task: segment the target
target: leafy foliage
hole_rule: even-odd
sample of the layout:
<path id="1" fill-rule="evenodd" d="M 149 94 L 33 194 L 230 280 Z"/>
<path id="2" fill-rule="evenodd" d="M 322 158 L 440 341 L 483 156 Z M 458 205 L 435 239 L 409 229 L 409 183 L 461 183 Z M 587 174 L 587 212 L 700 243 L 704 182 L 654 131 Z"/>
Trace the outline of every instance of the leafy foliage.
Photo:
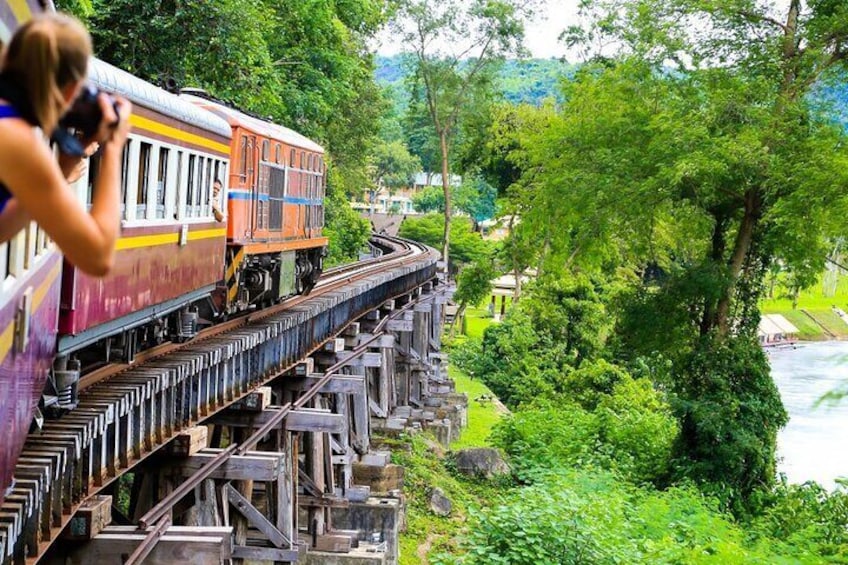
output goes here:
<path id="1" fill-rule="evenodd" d="M 332 238 L 345 240 L 331 243 L 331 261 L 355 257 L 355 249 L 363 241 L 361 227 L 343 207 L 347 205 L 344 196 L 358 193 L 369 180 L 367 165 L 388 103 L 373 79 L 373 62 L 367 43 L 385 21 L 385 4 L 380 0 L 349 0 L 342 2 L 301 2 L 297 0 L 209 0 L 202 2 L 167 0 L 136 2 L 129 0 L 82 0 L 67 4 L 88 22 L 100 57 L 144 79 L 162 85 L 173 81 L 178 87 L 193 86 L 204 88 L 212 95 L 294 129 L 324 144 L 332 158 L 331 165 L 337 172 L 331 183 L 339 195 L 327 197 L 328 232 Z"/>
<path id="2" fill-rule="evenodd" d="M 633 482 L 653 482 L 662 485 L 671 469 L 672 450 L 678 431 L 678 425 L 668 404 L 647 379 L 635 379 L 621 370 L 602 361 L 594 366 L 587 364 L 566 377 L 562 393 L 550 400 L 539 401 L 524 407 L 497 428 L 494 436 L 495 442 L 511 455 L 525 479 L 549 469 L 581 467 L 616 470 Z M 584 388 L 580 385 L 601 375 L 605 376 L 596 388 Z M 570 394 L 574 390 L 580 391 L 584 405 Z"/>
<path id="3" fill-rule="evenodd" d="M 719 512 L 713 502 L 691 487 L 677 487 L 662 491 L 631 486 L 612 473 L 594 470 L 575 470 L 562 469 L 551 472 L 537 484 L 509 492 L 488 510 L 474 514 L 474 520 L 463 543 L 465 552 L 457 556 L 442 555 L 435 563 L 535 565 L 539 563 L 569 565 L 610 565 L 623 563 L 680 564 L 808 564 L 829 562 L 820 556 L 775 542 L 772 538 L 749 539 L 744 530 L 729 517 Z"/>
<path id="4" fill-rule="evenodd" d="M 450 255 L 452 264 L 461 264 L 473 262 L 489 255 L 491 251 L 491 245 L 482 239 L 480 235 L 472 230 L 471 222 L 468 218 L 454 217 L 451 221 L 453 228 L 453 237 L 450 243 Z M 436 248 L 440 247 L 443 241 L 444 227 L 444 218 L 437 214 L 429 214 L 423 216 L 406 218 L 400 228 L 398 235 L 421 242 Z"/>
<path id="5" fill-rule="evenodd" d="M 677 468 L 678 475 L 701 483 L 707 492 L 711 492 L 739 516 L 759 509 L 762 495 L 773 486 L 776 470 L 775 457 L 777 430 L 786 424 L 788 418 L 769 370 L 768 362 L 758 343 L 752 339 L 720 340 L 710 336 L 703 340 L 675 373 L 676 411 L 681 423 Z"/>
<path id="6" fill-rule="evenodd" d="M 412 199 L 413 206 L 416 211 L 422 213 L 428 213 L 433 212 L 444 213 L 445 204 L 443 191 L 440 187 L 432 186 L 427 186 L 414 195 Z"/>

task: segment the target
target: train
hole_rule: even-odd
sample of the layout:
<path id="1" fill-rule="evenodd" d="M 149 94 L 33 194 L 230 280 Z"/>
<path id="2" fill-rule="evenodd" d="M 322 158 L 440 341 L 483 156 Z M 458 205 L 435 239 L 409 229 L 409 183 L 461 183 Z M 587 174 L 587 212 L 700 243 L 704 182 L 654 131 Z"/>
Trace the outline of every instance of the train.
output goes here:
<path id="1" fill-rule="evenodd" d="M 67 262 L 45 233 L 34 223 L 0 246 L 0 418 L 6 438 L 0 444 L 0 504 L 12 483 L 15 464 L 28 434 L 44 417 L 75 409 L 80 377 L 86 369 L 109 363 L 133 363 L 137 352 L 164 342 L 190 340 L 203 327 L 311 290 L 321 274 L 328 241 L 323 235 L 326 159 L 323 147 L 293 130 L 246 113 L 214 99 L 198 89 L 171 93 L 97 59 L 89 67 L 89 81 L 104 91 L 123 95 L 133 103 L 130 138 L 124 149 L 121 174 L 122 224 L 114 268 L 106 278 L 89 277 Z M 37 11 L 54 9 L 44 0 L 0 0 L 0 39 L 7 40 L 14 28 Z M 84 176 L 69 187 L 83 205 L 89 205 L 100 165 L 97 153 L 90 158 Z M 224 187 L 218 194 L 212 189 L 217 180 Z"/>

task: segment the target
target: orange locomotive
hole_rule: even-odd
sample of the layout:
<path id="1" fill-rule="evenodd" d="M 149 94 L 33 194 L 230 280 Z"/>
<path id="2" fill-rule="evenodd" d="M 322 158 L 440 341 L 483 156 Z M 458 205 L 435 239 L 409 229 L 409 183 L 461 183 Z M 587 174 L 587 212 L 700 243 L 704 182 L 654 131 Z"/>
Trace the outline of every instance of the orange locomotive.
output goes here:
<path id="1" fill-rule="evenodd" d="M 202 90 L 185 89 L 180 96 L 225 119 L 232 129 L 229 179 L 218 179 L 228 187 L 227 208 L 227 238 L 226 295 L 219 297 L 228 312 L 266 305 L 288 295 L 308 293 L 320 277 L 328 239 L 322 236 L 324 221 L 323 206 L 326 168 L 323 148 L 295 131 L 246 114 L 207 97 Z"/>

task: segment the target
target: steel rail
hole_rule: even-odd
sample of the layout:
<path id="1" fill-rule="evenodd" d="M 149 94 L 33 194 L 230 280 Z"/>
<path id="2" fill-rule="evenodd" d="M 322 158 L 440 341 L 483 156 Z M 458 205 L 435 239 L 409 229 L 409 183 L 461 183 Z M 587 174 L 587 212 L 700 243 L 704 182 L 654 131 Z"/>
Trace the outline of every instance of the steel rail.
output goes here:
<path id="1" fill-rule="evenodd" d="M 387 240 L 405 250 L 342 267 L 352 270 L 349 277 L 338 280 L 326 280 L 337 278 L 344 271 L 328 273 L 323 284 L 319 282 L 315 289 L 321 292 L 314 292 L 308 295 L 298 295 L 257 312 L 251 312 L 202 330 L 195 338 L 183 343 L 166 343 L 146 350 L 137 354 L 134 363 L 110 364 L 82 376 L 79 385 L 79 390 L 82 391 L 98 383 L 118 375 L 137 366 L 142 363 L 157 359 L 199 342 L 240 328 L 246 325 L 280 313 L 312 298 L 337 289 L 345 284 L 353 281 L 353 275 L 358 278 L 367 276 L 375 265 L 390 266 L 395 263 L 401 263 L 412 252 L 410 244 L 404 240 L 381 235 L 373 237 Z"/>
<path id="2" fill-rule="evenodd" d="M 161 537 L 164 536 L 171 524 L 171 516 L 165 515 L 146 536 L 132 554 L 126 560 L 123 565 L 140 565 L 144 560 L 153 550 Z"/>

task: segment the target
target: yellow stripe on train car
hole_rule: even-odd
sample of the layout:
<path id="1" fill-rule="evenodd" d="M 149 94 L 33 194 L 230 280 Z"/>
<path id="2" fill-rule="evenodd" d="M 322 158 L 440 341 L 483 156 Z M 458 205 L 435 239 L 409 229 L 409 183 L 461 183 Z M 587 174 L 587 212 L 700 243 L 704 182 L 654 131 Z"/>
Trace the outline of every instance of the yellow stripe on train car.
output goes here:
<path id="1" fill-rule="evenodd" d="M 19 24 L 29 20 L 32 14 L 30 7 L 27 4 L 25 0 L 8 0 L 8 3 Z"/>
<path id="2" fill-rule="evenodd" d="M 123 250 L 157 246 L 160 245 L 175 244 L 179 242 L 180 233 L 168 233 L 163 234 L 136 236 L 120 238 L 116 245 L 116 250 Z M 213 229 L 190 231 L 187 237 L 188 241 L 192 241 L 222 237 L 226 236 L 226 230 L 222 228 L 220 229 Z"/>
<path id="3" fill-rule="evenodd" d="M 201 136 L 183 131 L 148 118 L 133 114 L 130 118 L 130 123 L 135 127 L 155 133 L 211 149 L 229 156 L 230 146 Z"/>

